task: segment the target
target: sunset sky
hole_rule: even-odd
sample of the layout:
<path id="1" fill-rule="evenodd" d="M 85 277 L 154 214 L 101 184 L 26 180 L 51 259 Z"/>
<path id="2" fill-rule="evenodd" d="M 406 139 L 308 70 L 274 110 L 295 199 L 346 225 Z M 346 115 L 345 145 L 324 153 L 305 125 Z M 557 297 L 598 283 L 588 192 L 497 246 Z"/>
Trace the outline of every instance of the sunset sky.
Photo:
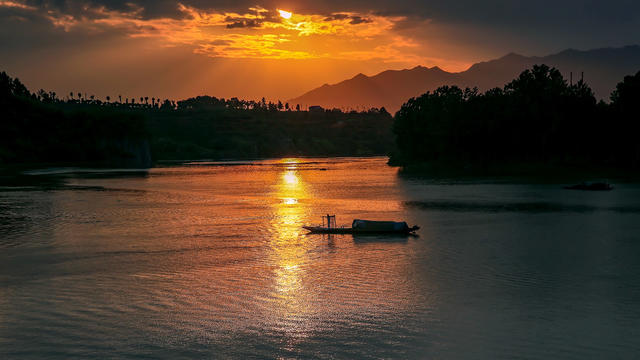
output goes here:
<path id="1" fill-rule="evenodd" d="M 159 0 L 84 1 L 80 0 L 0 0 L 0 69 L 20 78 L 33 90 L 40 88 L 50 89 L 62 94 L 81 91 L 99 96 L 182 98 L 203 94 L 224 97 L 287 99 L 325 83 L 332 83 L 351 77 L 360 72 L 371 75 L 383 70 L 437 65 L 448 71 L 462 71 L 472 63 L 497 57 L 513 51 L 527 55 L 543 55 L 569 48 L 587 49 L 640 43 L 640 2 L 629 0 L 510 1 L 506 0 L 410 1 L 406 0 L 330 1 Z"/>

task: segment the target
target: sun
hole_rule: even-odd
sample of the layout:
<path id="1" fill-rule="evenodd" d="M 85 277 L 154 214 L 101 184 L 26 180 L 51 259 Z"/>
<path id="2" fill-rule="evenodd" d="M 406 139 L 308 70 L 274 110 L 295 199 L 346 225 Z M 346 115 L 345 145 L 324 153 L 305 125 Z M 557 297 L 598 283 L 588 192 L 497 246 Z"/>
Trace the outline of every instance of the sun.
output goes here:
<path id="1" fill-rule="evenodd" d="M 279 13 L 282 18 L 286 19 L 290 19 L 292 16 L 292 12 L 287 11 L 283 10 L 278 10 Z"/>

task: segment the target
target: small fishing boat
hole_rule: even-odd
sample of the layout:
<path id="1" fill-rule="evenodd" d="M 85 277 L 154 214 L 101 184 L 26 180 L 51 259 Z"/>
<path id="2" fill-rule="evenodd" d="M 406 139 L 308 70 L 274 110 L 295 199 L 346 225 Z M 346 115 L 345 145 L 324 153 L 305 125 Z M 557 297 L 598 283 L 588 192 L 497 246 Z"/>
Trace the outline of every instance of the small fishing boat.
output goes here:
<path id="1" fill-rule="evenodd" d="M 421 228 L 418 226 L 409 227 L 406 222 L 382 221 L 374 221 L 357 219 L 353 220 L 351 227 L 341 226 L 337 226 L 335 215 L 322 216 L 322 225 L 312 226 L 303 226 L 304 229 L 308 230 L 312 233 L 337 234 L 412 234 Z"/>
<path id="2" fill-rule="evenodd" d="M 612 190 L 613 186 L 607 182 L 581 182 L 581 183 L 564 187 L 564 189 L 575 190 L 601 191 L 605 191 Z"/>

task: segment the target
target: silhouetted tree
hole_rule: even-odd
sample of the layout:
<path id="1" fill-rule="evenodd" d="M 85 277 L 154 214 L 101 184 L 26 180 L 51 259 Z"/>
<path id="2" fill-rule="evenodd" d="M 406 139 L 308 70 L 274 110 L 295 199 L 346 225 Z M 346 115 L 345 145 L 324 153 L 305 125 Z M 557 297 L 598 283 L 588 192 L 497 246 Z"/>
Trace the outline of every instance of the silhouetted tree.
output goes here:
<path id="1" fill-rule="evenodd" d="M 640 131 L 640 71 L 634 75 L 625 76 L 622 82 L 618 83 L 615 90 L 611 93 L 611 117 L 617 121 L 609 126 L 617 128 L 613 133 L 609 142 L 609 146 L 617 148 L 620 155 L 618 156 L 619 160 L 632 164 L 637 168 L 640 167 L 640 143 L 637 138 Z M 619 133 L 622 136 L 616 137 Z"/>
<path id="2" fill-rule="evenodd" d="M 134 113 L 114 113 L 112 109 L 100 108 L 100 102 L 78 105 L 73 98 L 75 94 L 71 92 L 66 105 L 59 101 L 55 92 L 41 89 L 32 95 L 17 79 L 12 79 L 3 72 L 0 76 L 0 107 L 3 111 L 0 117 L 0 163 L 25 162 L 103 162 L 120 158 L 126 151 L 120 152 L 105 144 L 116 144 L 125 139 L 132 143 L 145 137 L 144 121 Z M 79 93 L 78 98 L 82 99 L 83 95 Z"/>
<path id="3" fill-rule="evenodd" d="M 430 162 L 493 164 L 511 162 L 578 162 L 620 163 L 620 159 L 629 158 L 624 154 L 633 154 L 627 163 L 640 164 L 640 149 L 625 147 L 626 151 L 616 144 L 616 139 L 624 144 L 637 144 L 630 136 L 625 138 L 624 133 L 636 134 L 640 130 L 622 121 L 625 117 L 622 113 L 612 114 L 605 103 L 598 104 L 591 89 L 582 81 L 569 86 L 558 70 L 544 65 L 536 65 L 522 73 L 503 88 L 491 89 L 481 94 L 475 89 L 463 89 L 446 86 L 412 99 L 403 105 L 396 115 L 393 129 L 396 136 L 397 151 L 392 158 L 393 162 L 403 164 Z M 636 98 L 635 103 L 640 103 L 640 98 Z M 615 109 L 615 100 L 610 107 Z"/>
<path id="4" fill-rule="evenodd" d="M 494 88 L 481 93 L 476 89 L 444 86 L 407 101 L 396 115 L 393 125 L 398 150 L 391 159 L 400 164 L 432 162 L 490 165 L 516 162 L 598 164 L 640 169 L 640 143 L 636 138 L 640 130 L 640 73 L 625 78 L 611 95 L 611 104 L 598 103 L 590 87 L 582 81 L 568 85 L 558 70 L 544 65 L 537 65 L 525 71 L 502 88 Z M 33 94 L 17 79 L 13 79 L 3 72 L 0 76 L 0 106 L 3 110 L 0 132 L 0 161 L 15 154 L 31 154 L 33 159 L 48 158 L 55 148 L 80 153 L 94 146 L 101 131 L 116 131 L 119 122 L 112 122 L 102 129 L 94 120 L 104 118 L 99 114 L 119 110 L 118 116 L 144 114 L 154 121 L 153 129 L 159 134 L 156 145 L 166 150 L 164 156 L 242 157 L 275 156 L 299 152 L 310 155 L 379 154 L 388 150 L 389 128 L 392 118 L 384 107 L 354 110 L 344 113 L 342 109 L 320 110 L 313 116 L 301 111 L 300 103 L 295 106 L 297 113 L 281 113 L 282 108 L 291 110 L 291 104 L 267 102 L 264 97 L 259 101 L 200 96 L 175 102 L 152 97 L 152 107 L 148 107 L 148 97 L 140 97 L 140 105 L 135 104 L 135 97 L 126 98 L 126 106 L 122 104 L 122 96 L 118 94 L 119 106 L 100 107 L 111 102 L 109 95 L 105 103 L 85 94 L 70 92 L 67 103 L 58 99 L 55 93 L 41 89 Z M 56 131 L 61 120 L 70 121 L 66 114 L 76 109 L 85 114 L 73 119 L 75 125 L 62 128 L 77 135 L 71 138 Z M 30 132 L 48 136 L 30 138 Z M 40 151 L 33 141 L 45 143 Z"/>
<path id="5" fill-rule="evenodd" d="M 169 100 L 167 99 L 166 98 L 160 107 L 161 110 L 172 110 L 174 108 L 172 102 Z"/>
<path id="6" fill-rule="evenodd" d="M 610 98 L 612 106 L 617 109 L 624 112 L 636 112 L 640 108 L 640 104 L 637 99 L 640 99 L 640 71 L 634 75 L 625 76 L 622 82 L 618 83 L 615 90 L 612 93 Z"/>

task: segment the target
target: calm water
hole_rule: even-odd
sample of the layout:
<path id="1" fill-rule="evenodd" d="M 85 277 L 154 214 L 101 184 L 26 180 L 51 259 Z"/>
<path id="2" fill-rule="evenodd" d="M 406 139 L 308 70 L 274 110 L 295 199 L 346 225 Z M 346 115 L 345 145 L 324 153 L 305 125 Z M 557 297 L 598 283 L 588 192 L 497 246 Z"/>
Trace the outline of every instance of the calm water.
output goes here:
<path id="1" fill-rule="evenodd" d="M 238 358 L 346 358 L 533 359 L 638 358 L 640 348 L 640 185 L 619 184 L 613 192 L 597 193 L 561 190 L 558 184 L 535 184 L 488 181 L 455 181 L 404 178 L 380 159 L 289 159 L 239 163 L 201 163 L 153 169 L 146 173 L 37 171 L 0 190 L 0 358 L 59 358 L 82 357 L 174 358 L 185 357 Z M 419 237 L 401 238 L 306 235 L 300 225 L 319 223 L 325 213 L 335 213 L 339 223 L 349 223 L 354 218 L 403 220 L 421 226 Z"/>

